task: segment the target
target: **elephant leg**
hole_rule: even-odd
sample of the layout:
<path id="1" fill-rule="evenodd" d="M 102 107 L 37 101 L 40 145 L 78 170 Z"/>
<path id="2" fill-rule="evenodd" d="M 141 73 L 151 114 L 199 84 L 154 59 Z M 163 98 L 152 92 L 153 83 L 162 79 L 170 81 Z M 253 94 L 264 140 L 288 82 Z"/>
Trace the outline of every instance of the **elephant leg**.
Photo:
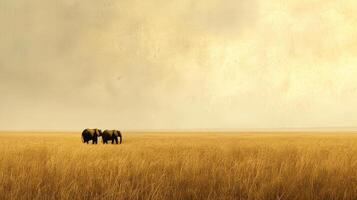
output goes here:
<path id="1" fill-rule="evenodd" d="M 115 137 L 115 141 L 117 145 L 118 143 L 118 137 Z"/>
<path id="2" fill-rule="evenodd" d="M 114 144 L 114 138 L 112 138 L 112 144 Z"/>

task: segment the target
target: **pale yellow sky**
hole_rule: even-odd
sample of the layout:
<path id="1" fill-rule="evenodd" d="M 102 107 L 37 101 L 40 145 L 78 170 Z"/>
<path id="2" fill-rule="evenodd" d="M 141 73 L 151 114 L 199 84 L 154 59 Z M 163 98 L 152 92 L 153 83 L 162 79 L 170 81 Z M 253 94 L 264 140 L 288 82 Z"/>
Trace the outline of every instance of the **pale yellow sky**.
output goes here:
<path id="1" fill-rule="evenodd" d="M 148 0 L 100 1 L 60 0 L 56 1 L 42 0 L 0 0 L 0 129 L 45 129 L 68 130 L 89 127 L 128 129 L 212 129 L 278 128 L 333 127 L 357 127 L 357 1 L 317 0 L 177 0 Z"/>

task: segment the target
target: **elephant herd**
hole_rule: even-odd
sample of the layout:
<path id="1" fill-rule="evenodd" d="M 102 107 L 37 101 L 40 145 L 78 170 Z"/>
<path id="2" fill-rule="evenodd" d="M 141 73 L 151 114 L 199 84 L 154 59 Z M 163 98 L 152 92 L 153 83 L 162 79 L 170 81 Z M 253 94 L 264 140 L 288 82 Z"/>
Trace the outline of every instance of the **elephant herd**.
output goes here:
<path id="1" fill-rule="evenodd" d="M 115 141 L 116 144 L 118 144 L 118 137 L 121 145 L 122 141 L 122 135 L 120 131 L 116 130 L 105 130 L 103 131 L 99 129 L 84 129 L 82 133 L 82 139 L 83 143 L 87 143 L 88 144 L 90 140 L 92 140 L 92 144 L 97 144 L 98 142 L 98 137 L 102 137 L 102 140 L 103 144 L 108 144 L 108 140 L 109 142 L 110 140 L 113 145 Z"/>

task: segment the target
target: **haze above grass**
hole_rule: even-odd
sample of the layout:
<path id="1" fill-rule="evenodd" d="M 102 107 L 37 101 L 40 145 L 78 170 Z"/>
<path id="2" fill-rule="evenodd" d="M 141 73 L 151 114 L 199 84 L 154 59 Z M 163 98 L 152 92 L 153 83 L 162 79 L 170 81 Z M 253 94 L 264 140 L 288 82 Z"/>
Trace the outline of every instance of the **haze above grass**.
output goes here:
<path id="1" fill-rule="evenodd" d="M 287 1 L 275 0 L 122 0 L 118 1 L 78 0 L 60 0 L 56 1 L 40 0 L 0 0 L 0 130 L 59 130 L 77 130 L 89 127 L 102 127 L 114 129 L 216 129 L 334 127 L 349 127 L 357 125 L 357 67 L 357 0 L 291 0 Z"/>

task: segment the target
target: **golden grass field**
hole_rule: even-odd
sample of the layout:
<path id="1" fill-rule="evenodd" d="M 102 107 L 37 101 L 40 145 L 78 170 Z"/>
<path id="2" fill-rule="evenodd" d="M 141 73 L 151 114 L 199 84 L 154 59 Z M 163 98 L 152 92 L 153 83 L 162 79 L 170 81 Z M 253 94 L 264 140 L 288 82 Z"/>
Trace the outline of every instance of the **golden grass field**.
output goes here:
<path id="1" fill-rule="evenodd" d="M 357 134 L 345 133 L 186 133 L 123 133 L 124 138 L 122 145 L 83 144 L 79 133 L 10 133 L 2 132 L 0 136 L 0 199 L 186 199 L 248 199 L 255 200 L 286 199 L 309 200 L 346 199 L 357 200 Z"/>

